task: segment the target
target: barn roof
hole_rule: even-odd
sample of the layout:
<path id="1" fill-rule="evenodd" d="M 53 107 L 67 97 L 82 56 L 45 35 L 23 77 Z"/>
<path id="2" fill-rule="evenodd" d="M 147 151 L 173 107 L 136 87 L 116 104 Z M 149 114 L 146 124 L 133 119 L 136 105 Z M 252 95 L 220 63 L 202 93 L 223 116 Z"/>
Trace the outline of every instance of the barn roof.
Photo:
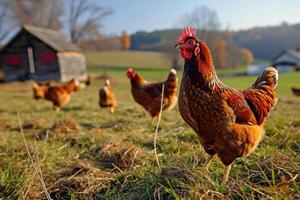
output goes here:
<path id="1" fill-rule="evenodd" d="M 46 44 L 50 47 L 59 52 L 62 51 L 72 51 L 81 52 L 80 48 L 68 40 L 63 34 L 58 31 L 33 26 L 29 25 L 24 25 L 18 32 L 6 45 L 1 48 L 0 47 L 0 52 L 4 51 L 14 40 L 22 31 L 26 31 L 28 32 Z"/>
<path id="2" fill-rule="evenodd" d="M 42 41 L 47 44 L 54 49 L 58 51 L 80 51 L 79 47 L 69 41 L 64 35 L 57 31 L 49 29 L 27 25 L 24 25 L 23 28 L 25 30 L 33 35 Z"/>
<path id="3" fill-rule="evenodd" d="M 286 51 L 287 53 L 291 54 L 291 55 L 299 60 L 300 60 L 300 53 L 299 49 L 290 49 Z"/>
<path id="4" fill-rule="evenodd" d="M 277 59 L 283 55 L 286 54 L 288 54 L 294 58 L 300 61 L 300 50 L 298 49 L 287 49 L 285 50 L 284 50 L 272 60 L 274 61 L 272 62 L 276 62 L 276 58 Z"/>

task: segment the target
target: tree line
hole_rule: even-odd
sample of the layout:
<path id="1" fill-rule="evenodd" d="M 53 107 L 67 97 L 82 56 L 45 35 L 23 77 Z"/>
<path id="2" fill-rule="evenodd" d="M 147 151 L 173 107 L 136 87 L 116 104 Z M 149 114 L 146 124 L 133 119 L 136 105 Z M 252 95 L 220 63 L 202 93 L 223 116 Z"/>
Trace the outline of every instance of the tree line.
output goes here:
<path id="1" fill-rule="evenodd" d="M 21 26 L 25 24 L 31 25 L 62 31 L 67 33 L 73 43 L 78 43 L 84 40 L 94 39 L 100 36 L 101 24 L 102 20 L 107 16 L 113 14 L 113 9 L 101 6 L 93 1 L 89 0 L 38 0 L 1 0 L 0 5 L 0 42 L 4 40 L 9 34 L 13 28 Z"/>

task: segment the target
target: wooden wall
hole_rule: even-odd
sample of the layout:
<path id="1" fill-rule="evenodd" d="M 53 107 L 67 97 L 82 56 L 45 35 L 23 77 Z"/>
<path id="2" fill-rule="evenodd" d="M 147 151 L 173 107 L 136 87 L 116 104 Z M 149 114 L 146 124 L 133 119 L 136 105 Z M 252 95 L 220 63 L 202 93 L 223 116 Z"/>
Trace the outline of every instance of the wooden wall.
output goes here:
<path id="1" fill-rule="evenodd" d="M 56 54 L 57 52 L 35 37 L 22 29 L 15 37 L 1 52 L 1 65 L 5 73 L 5 81 L 20 80 L 34 79 L 35 80 L 60 80 L 60 73 L 58 59 Z M 29 62 L 28 55 L 28 47 L 31 47 L 33 51 L 34 62 L 35 68 L 35 72 L 33 73 L 30 72 Z M 22 61 L 18 62 L 19 58 Z M 45 60 L 41 60 L 42 57 Z M 44 55 L 48 55 L 48 57 Z"/>
<path id="2" fill-rule="evenodd" d="M 74 52 L 59 52 L 58 55 L 60 68 L 61 76 L 61 80 L 63 81 L 67 81 L 73 78 L 80 79 L 78 80 L 82 80 L 86 79 L 86 68 L 85 57 L 82 53 Z"/>

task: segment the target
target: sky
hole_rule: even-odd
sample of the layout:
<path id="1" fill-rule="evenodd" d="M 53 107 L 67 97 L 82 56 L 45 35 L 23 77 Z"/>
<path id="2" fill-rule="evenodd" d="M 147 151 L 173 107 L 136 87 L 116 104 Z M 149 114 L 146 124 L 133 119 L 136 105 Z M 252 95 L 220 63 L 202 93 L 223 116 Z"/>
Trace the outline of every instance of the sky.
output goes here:
<path id="1" fill-rule="evenodd" d="M 100 5 L 109 7 L 113 9 L 114 13 L 103 20 L 103 32 L 107 34 L 119 34 L 124 30 L 133 33 L 140 30 L 149 31 L 176 27 L 175 26 L 181 18 L 187 13 L 192 12 L 195 7 L 206 6 L 216 11 L 223 27 L 232 30 L 236 30 L 245 29 L 258 26 L 276 25 L 286 21 L 288 24 L 300 23 L 300 0 L 205 0 L 150 0 L 93 0 Z"/>

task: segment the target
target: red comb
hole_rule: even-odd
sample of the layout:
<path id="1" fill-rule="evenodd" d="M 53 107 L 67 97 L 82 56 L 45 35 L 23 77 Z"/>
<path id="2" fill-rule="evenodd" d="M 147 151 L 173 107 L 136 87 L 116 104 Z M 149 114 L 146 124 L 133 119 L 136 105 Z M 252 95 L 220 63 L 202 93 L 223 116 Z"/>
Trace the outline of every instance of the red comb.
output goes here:
<path id="1" fill-rule="evenodd" d="M 179 36 L 178 41 L 179 43 L 183 43 L 187 37 L 195 37 L 196 33 L 196 29 L 192 27 L 187 27 L 189 26 L 185 27 L 183 31 Z"/>
<path id="2" fill-rule="evenodd" d="M 133 72 L 133 69 L 132 68 L 128 68 L 127 71 L 128 72 Z"/>

